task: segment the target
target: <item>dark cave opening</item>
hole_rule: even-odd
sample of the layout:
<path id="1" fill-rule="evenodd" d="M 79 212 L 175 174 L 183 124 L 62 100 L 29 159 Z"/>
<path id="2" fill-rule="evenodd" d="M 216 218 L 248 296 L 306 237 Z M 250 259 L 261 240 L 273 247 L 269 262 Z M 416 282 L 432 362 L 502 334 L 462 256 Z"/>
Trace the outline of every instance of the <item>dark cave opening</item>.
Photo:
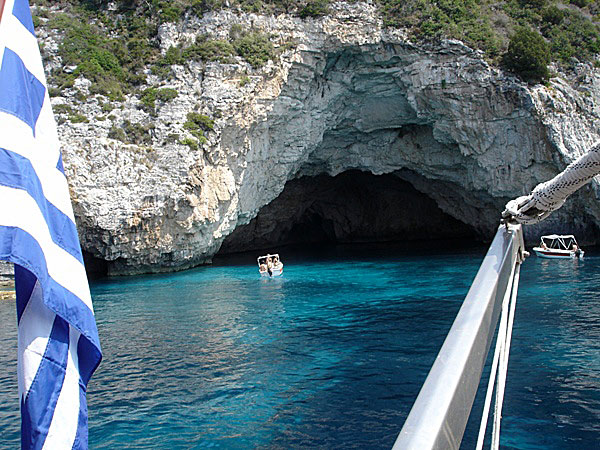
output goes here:
<path id="1" fill-rule="evenodd" d="M 333 244 L 452 240 L 461 239 L 475 242 L 479 237 L 474 228 L 444 213 L 430 197 L 418 191 L 408 182 L 393 174 L 376 175 L 356 170 L 350 170 L 333 177 L 326 175 L 319 175 L 315 177 L 304 177 L 289 181 L 280 195 L 269 204 L 263 207 L 250 223 L 237 227 L 223 242 L 219 254 L 225 254 L 300 244 Z"/>
<path id="2" fill-rule="evenodd" d="M 101 258 L 96 257 L 89 252 L 82 250 L 82 254 L 87 275 L 89 279 L 98 279 L 107 276 L 109 271 L 109 262 Z"/>

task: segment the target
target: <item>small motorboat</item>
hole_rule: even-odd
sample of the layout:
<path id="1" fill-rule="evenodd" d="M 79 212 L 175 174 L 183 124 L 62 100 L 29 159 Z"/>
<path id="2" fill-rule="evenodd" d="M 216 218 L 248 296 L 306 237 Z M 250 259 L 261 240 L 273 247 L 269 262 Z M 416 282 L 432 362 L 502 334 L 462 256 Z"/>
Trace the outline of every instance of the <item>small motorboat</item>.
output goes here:
<path id="1" fill-rule="evenodd" d="M 283 264 L 280 259 L 278 254 L 268 254 L 263 256 L 258 256 L 257 261 L 260 275 L 263 277 L 274 277 L 282 275 L 283 271 Z"/>
<path id="2" fill-rule="evenodd" d="M 572 235 L 554 235 L 541 236 L 541 241 L 538 247 L 534 247 L 533 250 L 538 257 L 555 259 L 564 258 L 583 258 L 584 252 L 578 245 L 574 236 Z"/>

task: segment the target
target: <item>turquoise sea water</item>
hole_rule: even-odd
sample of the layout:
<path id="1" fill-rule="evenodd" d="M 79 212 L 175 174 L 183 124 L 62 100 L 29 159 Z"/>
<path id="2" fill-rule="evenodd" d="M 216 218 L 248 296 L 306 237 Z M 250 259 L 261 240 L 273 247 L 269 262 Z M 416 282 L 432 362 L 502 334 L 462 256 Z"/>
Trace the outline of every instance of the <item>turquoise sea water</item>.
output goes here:
<path id="1" fill-rule="evenodd" d="M 484 256 L 486 248 L 409 250 L 396 246 L 351 246 L 300 252 L 290 249 L 281 253 L 286 266 L 283 278 L 263 280 L 257 276 L 254 253 L 219 260 L 215 265 L 175 274 L 94 281 L 91 288 L 105 358 L 89 385 L 90 447 L 95 449 L 138 448 L 391 448 Z M 501 445 L 508 449 L 598 449 L 600 434 L 600 259 L 589 250 L 584 261 L 546 261 L 530 256 L 522 270 L 504 406 Z M 14 303 L 0 302 L 0 448 L 18 448 L 19 424 L 16 378 L 16 334 Z M 467 429 L 462 448 L 473 448 L 478 427 L 475 418 Z M 479 394 L 474 408 L 479 411 L 483 395 Z"/>

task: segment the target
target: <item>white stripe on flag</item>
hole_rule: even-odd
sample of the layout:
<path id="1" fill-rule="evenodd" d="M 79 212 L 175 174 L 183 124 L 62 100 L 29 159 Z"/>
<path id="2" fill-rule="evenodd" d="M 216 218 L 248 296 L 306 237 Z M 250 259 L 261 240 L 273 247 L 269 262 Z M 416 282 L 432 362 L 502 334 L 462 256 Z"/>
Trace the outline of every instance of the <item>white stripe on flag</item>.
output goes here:
<path id="1" fill-rule="evenodd" d="M 34 199 L 24 190 L 0 186 L 0 196 L 3 200 L 3 206 L 0 210 L 0 225 L 19 228 L 25 231 L 33 237 L 41 247 L 45 257 L 49 276 L 84 302 L 87 307 L 93 312 L 92 302 L 84 266 L 74 257 L 53 242 L 46 222 Z"/>
<path id="2" fill-rule="evenodd" d="M 12 16 L 12 12 L 14 5 L 14 0 L 6 0 L 4 6 L 2 16 L 2 20 L 0 20 L 0 61 L 2 61 L 4 50 L 5 46 L 6 48 L 6 43 L 4 39 L 5 36 L 9 37 L 9 35 L 4 31 L 6 20 L 8 16 Z"/>
<path id="3" fill-rule="evenodd" d="M 77 330 L 69 325 L 69 346 L 67 366 L 64 382 L 55 408 L 52 420 L 43 448 L 49 450 L 65 448 L 72 448 L 77 433 L 80 403 L 79 370 L 78 353 L 77 355 L 78 342 L 81 335 Z"/>
<path id="4" fill-rule="evenodd" d="M 19 377 L 19 393 L 21 398 L 26 396 L 37 373 L 48 343 L 49 338 L 56 315 L 43 304 L 42 297 L 42 291 L 38 281 L 35 286 L 32 292 L 31 297 L 22 315 L 18 329 L 18 352 L 19 356 L 18 361 L 18 373 L 23 375 Z"/>
<path id="5" fill-rule="evenodd" d="M 41 82 L 45 85 L 45 76 L 43 68 L 42 61 L 40 57 L 38 44 L 36 38 L 16 17 L 12 15 L 12 9 L 6 10 L 9 5 L 5 5 L 5 12 L 2 17 L 3 27 L 6 27 L 3 33 L 11 41 L 3 43 L 9 48 L 19 55 L 27 69 Z"/>
<path id="6" fill-rule="evenodd" d="M 56 168 L 59 157 L 58 145 L 54 150 L 51 141 L 49 146 L 41 136 L 33 137 L 31 129 L 26 123 L 11 114 L 0 112 L 0 147 L 13 152 L 28 159 L 36 172 L 46 198 L 51 203 L 75 223 L 69 193 L 67 180 L 62 172 Z M 50 116 L 52 114 L 45 102 L 42 111 L 48 108 Z M 38 123 L 42 120 L 41 115 Z"/>
<path id="7" fill-rule="evenodd" d="M 42 161 L 48 161 L 50 165 L 56 167 L 61 154 L 60 149 L 61 148 L 58 133 L 57 127 L 50 100 L 49 93 L 45 84 L 46 90 L 45 97 L 35 129 L 35 141 L 39 146 L 43 141 L 44 145 L 43 147 L 48 154 L 43 156 Z"/>

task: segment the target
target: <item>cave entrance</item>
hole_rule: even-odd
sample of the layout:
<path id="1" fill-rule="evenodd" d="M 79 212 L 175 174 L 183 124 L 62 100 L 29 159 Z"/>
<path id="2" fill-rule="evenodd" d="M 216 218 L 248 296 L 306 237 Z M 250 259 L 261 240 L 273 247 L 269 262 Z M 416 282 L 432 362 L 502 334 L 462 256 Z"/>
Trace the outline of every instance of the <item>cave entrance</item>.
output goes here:
<path id="1" fill-rule="evenodd" d="M 288 182 L 280 196 L 261 209 L 258 215 L 249 223 L 235 229 L 224 241 L 219 252 L 221 254 L 272 248 L 296 244 L 385 242 L 462 239 L 477 240 L 478 236 L 473 228 L 443 212 L 431 198 L 415 189 L 410 183 L 393 174 L 374 175 L 356 170 L 350 170 L 333 177 L 326 175 L 299 178 Z"/>
<path id="2" fill-rule="evenodd" d="M 82 254 L 87 275 L 89 279 L 98 279 L 107 276 L 109 272 L 109 264 L 106 260 L 99 258 L 88 252 L 82 249 Z"/>

